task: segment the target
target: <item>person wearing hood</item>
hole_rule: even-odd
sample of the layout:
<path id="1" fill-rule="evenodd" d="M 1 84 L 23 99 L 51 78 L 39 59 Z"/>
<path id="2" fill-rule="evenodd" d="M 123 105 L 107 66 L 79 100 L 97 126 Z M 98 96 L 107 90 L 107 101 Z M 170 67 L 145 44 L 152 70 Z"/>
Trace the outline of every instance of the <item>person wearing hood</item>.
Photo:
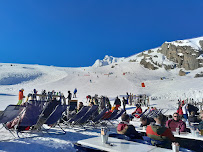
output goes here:
<path id="1" fill-rule="evenodd" d="M 154 124 L 148 125 L 146 129 L 146 133 L 149 138 L 154 139 L 152 140 L 151 141 L 154 146 L 155 142 L 155 141 L 159 141 L 161 144 L 161 146 L 166 147 L 170 147 L 171 143 L 174 142 L 175 142 L 175 138 L 173 134 L 170 129 L 165 127 L 164 125 L 166 118 L 164 115 L 161 114 L 157 115 L 154 119 L 156 123 Z"/>
<path id="2" fill-rule="evenodd" d="M 127 136 L 133 139 L 142 139 L 142 137 L 136 130 L 134 126 L 129 123 L 130 121 L 130 117 L 129 115 L 124 113 L 121 117 L 122 122 L 119 123 L 117 127 L 117 132 L 118 134 L 122 134 Z"/>

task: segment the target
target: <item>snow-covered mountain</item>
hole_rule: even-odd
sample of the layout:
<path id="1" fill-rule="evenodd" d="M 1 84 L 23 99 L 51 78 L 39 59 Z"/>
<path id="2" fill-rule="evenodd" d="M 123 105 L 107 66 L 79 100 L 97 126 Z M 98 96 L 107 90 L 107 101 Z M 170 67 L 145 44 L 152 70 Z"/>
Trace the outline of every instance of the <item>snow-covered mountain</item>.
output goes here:
<path id="1" fill-rule="evenodd" d="M 99 67 L 109 65 L 113 63 L 122 62 L 125 58 L 124 57 L 120 58 L 115 57 L 106 55 L 103 60 L 97 59 L 93 65 L 93 67 Z"/>
<path id="2" fill-rule="evenodd" d="M 162 44 L 163 45 L 154 49 L 147 50 L 129 57 L 123 58 L 115 58 L 111 56 L 107 56 L 102 60 L 96 60 L 96 61 L 93 66 L 95 67 L 99 67 L 108 65 L 113 63 L 126 62 L 138 62 L 144 66 L 146 68 L 148 68 L 154 70 L 164 67 L 167 70 L 172 69 L 176 67 L 183 68 L 186 70 L 193 70 L 198 68 L 203 67 L 203 37 L 202 37 L 197 38 L 184 40 L 179 40 L 171 42 L 166 42 Z"/>

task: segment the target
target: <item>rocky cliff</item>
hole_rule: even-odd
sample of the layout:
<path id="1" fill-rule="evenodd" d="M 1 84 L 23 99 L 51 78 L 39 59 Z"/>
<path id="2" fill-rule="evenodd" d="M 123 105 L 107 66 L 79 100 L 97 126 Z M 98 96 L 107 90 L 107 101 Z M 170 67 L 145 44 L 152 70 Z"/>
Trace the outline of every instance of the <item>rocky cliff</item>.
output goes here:
<path id="1" fill-rule="evenodd" d="M 158 64 L 155 62 L 154 61 L 151 54 L 151 51 L 148 51 L 148 58 L 145 53 L 144 55 L 142 52 L 143 58 L 140 62 L 143 66 L 150 69 L 154 70 L 158 69 L 153 67 L 153 64 L 158 66 L 159 67 L 163 67 L 167 70 L 172 69 L 176 67 L 180 68 L 184 68 L 186 70 L 194 70 L 198 68 L 203 67 L 203 37 L 201 37 L 199 38 L 187 40 L 180 40 L 172 42 L 166 42 L 162 44 L 162 46 L 157 49 L 157 53 L 160 53 L 164 55 L 168 60 L 173 62 L 174 64 L 167 65 L 163 63 L 159 64 Z M 149 61 L 151 62 L 147 62 L 147 60 Z"/>

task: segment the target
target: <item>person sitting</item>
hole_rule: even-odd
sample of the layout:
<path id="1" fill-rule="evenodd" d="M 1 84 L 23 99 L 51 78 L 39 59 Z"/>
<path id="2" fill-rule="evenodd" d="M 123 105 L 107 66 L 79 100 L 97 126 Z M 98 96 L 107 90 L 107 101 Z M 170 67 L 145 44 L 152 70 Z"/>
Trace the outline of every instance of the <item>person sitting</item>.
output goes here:
<path id="1" fill-rule="evenodd" d="M 199 131 L 203 130 L 203 110 L 200 114 L 200 117 L 201 121 L 197 127 L 197 128 Z"/>
<path id="2" fill-rule="evenodd" d="M 83 106 L 83 102 L 79 102 L 79 104 L 77 108 L 76 112 L 80 111 L 84 105 Z"/>
<path id="3" fill-rule="evenodd" d="M 129 115 L 124 113 L 121 117 L 122 122 L 119 123 L 117 127 L 117 132 L 118 134 L 122 134 L 127 136 L 133 139 L 142 139 L 142 136 L 138 133 L 133 125 L 129 124 L 130 120 L 130 116 Z"/>
<path id="4" fill-rule="evenodd" d="M 162 147 L 168 148 L 172 145 L 170 144 L 175 141 L 174 135 L 172 133 L 170 129 L 165 127 L 164 125 L 166 118 L 164 115 L 160 114 L 156 116 L 155 117 L 154 119 L 156 123 L 148 125 L 146 129 L 146 133 L 147 135 L 151 140 L 152 145 L 154 145 Z"/>
<path id="5" fill-rule="evenodd" d="M 189 123 L 199 123 L 200 121 L 196 115 L 195 117 L 195 111 L 191 111 L 190 116 L 188 118 Z"/>
<path id="6" fill-rule="evenodd" d="M 155 122 L 154 119 L 150 118 L 145 117 L 147 116 L 142 116 L 140 119 L 141 122 L 140 127 L 147 126 L 151 124 L 153 122 Z"/>
<path id="7" fill-rule="evenodd" d="M 142 113 L 142 109 L 139 104 L 136 104 L 136 110 L 131 114 L 133 115 L 137 118 L 140 118 L 140 114 Z"/>
<path id="8" fill-rule="evenodd" d="M 176 131 L 176 128 L 179 128 L 179 131 L 182 132 L 186 132 L 186 125 L 184 121 L 183 123 L 182 119 L 181 121 L 178 113 L 174 113 L 173 115 L 173 119 L 168 120 L 166 123 L 166 127 L 170 129 L 172 130 L 170 131 Z"/>
<path id="9" fill-rule="evenodd" d="M 67 119 L 65 116 L 64 120 L 66 120 L 74 116 L 75 115 L 84 107 L 83 102 L 79 102 L 78 107 L 76 107 L 73 111 L 69 111 L 68 115 L 67 113 Z"/>

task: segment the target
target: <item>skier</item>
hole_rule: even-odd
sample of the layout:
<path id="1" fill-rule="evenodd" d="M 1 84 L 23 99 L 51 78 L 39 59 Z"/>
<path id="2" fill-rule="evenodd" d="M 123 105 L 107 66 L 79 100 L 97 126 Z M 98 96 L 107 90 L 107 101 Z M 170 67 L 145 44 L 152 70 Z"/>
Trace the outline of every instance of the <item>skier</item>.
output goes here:
<path id="1" fill-rule="evenodd" d="M 19 90 L 19 100 L 17 104 L 17 105 L 21 105 L 22 103 L 24 97 L 25 99 L 25 96 L 23 94 L 24 89 L 22 88 L 23 89 Z"/>
<path id="2" fill-rule="evenodd" d="M 73 94 L 74 92 L 73 98 L 76 98 L 77 88 L 76 87 L 74 91 Z"/>

